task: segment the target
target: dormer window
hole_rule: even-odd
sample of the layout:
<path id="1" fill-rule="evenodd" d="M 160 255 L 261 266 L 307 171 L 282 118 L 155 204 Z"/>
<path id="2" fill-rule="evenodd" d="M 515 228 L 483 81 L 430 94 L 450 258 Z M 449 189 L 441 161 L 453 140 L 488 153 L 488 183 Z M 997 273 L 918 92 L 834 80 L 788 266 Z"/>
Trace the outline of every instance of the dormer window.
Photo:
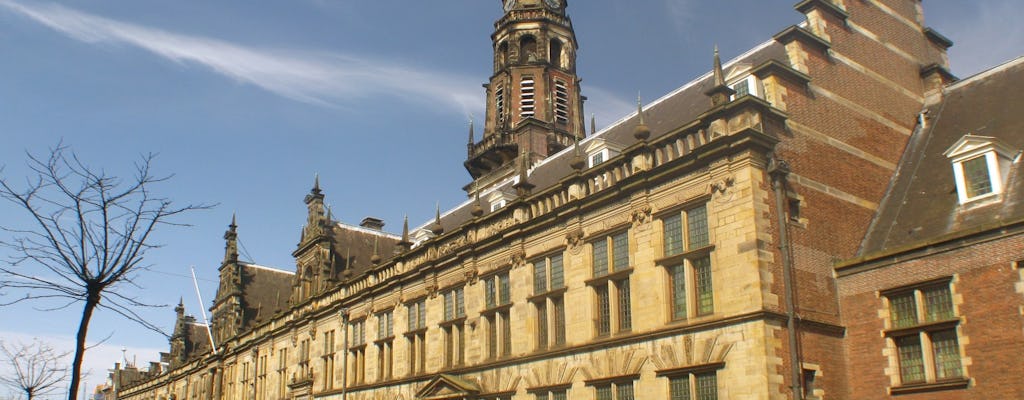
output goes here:
<path id="1" fill-rule="evenodd" d="M 607 151 L 609 150 L 605 149 L 591 155 L 589 161 L 589 166 L 591 167 L 603 163 L 607 157 Z"/>
<path id="2" fill-rule="evenodd" d="M 496 191 L 487 196 L 486 200 L 490 206 L 489 205 L 490 212 L 494 212 L 504 207 L 515 198 L 515 195 L 513 194 L 500 191 Z"/>
<path id="3" fill-rule="evenodd" d="M 603 139 L 592 139 L 585 150 L 588 162 L 588 167 L 592 168 L 616 156 L 620 153 L 622 148 L 618 144 L 607 141 Z"/>
<path id="4" fill-rule="evenodd" d="M 756 77 L 752 75 L 748 75 L 728 85 L 735 91 L 735 93 L 730 100 L 734 100 L 742 97 L 746 95 L 749 95 L 757 97 L 762 97 L 762 92 L 759 87 L 759 83 Z"/>
<path id="5" fill-rule="evenodd" d="M 985 199 L 997 199 L 1003 191 L 1013 158 L 1014 152 L 994 137 L 977 136 L 968 134 L 959 140 L 944 153 L 952 162 L 954 177 L 960 204 L 966 204 Z"/>

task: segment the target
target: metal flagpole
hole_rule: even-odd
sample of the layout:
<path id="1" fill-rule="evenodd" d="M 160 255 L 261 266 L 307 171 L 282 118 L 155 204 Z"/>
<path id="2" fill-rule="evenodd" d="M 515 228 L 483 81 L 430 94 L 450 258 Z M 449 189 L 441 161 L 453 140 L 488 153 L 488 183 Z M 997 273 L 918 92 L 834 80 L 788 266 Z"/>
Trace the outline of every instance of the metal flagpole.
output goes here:
<path id="1" fill-rule="evenodd" d="M 194 266 L 190 266 L 191 273 L 194 285 L 202 314 L 206 328 L 208 332 L 208 336 L 212 347 L 212 351 L 215 356 L 217 351 L 209 321 L 208 320 L 205 311 L 204 303 L 199 289 L 194 268 Z"/>

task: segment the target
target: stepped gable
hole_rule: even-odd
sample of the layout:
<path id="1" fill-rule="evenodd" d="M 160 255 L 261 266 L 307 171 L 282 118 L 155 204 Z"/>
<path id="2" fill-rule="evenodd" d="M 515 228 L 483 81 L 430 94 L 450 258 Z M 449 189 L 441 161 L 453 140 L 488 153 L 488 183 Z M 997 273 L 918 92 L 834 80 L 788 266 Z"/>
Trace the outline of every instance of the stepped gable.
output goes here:
<path id="1" fill-rule="evenodd" d="M 989 229 L 1024 218 L 1024 168 L 1019 161 L 1011 163 L 1002 200 L 978 205 L 960 205 L 951 161 L 944 153 L 967 134 L 995 138 L 1015 152 L 1016 159 L 1024 147 L 1024 70 L 1024 56 L 952 85 L 944 90 L 941 101 L 926 108 L 926 129 L 915 131 L 888 191 L 862 245 L 860 255 L 903 247 L 922 245 L 927 241 L 940 240 L 954 235 Z"/>
<path id="2" fill-rule="evenodd" d="M 706 92 L 715 86 L 713 73 L 708 73 L 644 107 L 645 122 L 652 132 L 648 142 L 653 142 L 671 132 L 688 124 L 711 108 Z M 573 155 L 573 147 L 571 146 L 542 161 L 529 176 L 530 183 L 535 185 L 534 194 L 554 185 L 574 172 L 571 166 Z M 776 61 L 785 65 L 789 63 L 784 46 L 775 41 L 769 41 L 727 63 L 724 67 L 727 72 L 733 67 L 742 64 L 755 68 L 769 61 Z M 634 112 L 594 135 L 583 140 L 580 145 L 582 149 L 593 138 L 600 138 L 628 148 L 639 141 L 633 135 L 639 120 L 638 114 Z M 442 215 L 441 222 L 445 232 L 450 232 L 473 218 L 471 211 L 474 198 L 464 203 Z M 512 180 L 508 180 L 496 186 L 493 190 L 515 193 Z M 486 215 L 492 212 L 486 204 L 481 204 Z M 423 230 L 431 221 L 419 227 Z M 491 193 L 492 189 L 484 192 Z M 480 196 L 485 199 L 486 194 Z"/>
<path id="3" fill-rule="evenodd" d="M 249 329 L 261 323 L 279 312 L 288 308 L 288 302 L 291 291 L 291 284 L 294 273 L 250 263 L 239 262 L 242 272 L 243 288 L 242 292 L 244 308 L 244 320 L 246 324 L 243 329 Z"/>

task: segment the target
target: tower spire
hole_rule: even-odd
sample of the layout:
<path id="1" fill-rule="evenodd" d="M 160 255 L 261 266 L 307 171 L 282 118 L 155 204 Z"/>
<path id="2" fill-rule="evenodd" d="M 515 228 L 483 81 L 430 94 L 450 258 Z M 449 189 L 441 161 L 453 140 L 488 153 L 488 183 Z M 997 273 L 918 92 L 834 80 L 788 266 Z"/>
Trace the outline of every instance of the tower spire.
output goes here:
<path id="1" fill-rule="evenodd" d="M 412 248 L 412 243 L 410 239 L 409 229 L 408 216 L 406 215 L 403 222 L 403 227 L 400 241 L 398 243 L 398 248 L 402 250 L 407 251 Z"/>
<path id="2" fill-rule="evenodd" d="M 577 41 L 571 22 L 566 16 L 566 0 L 503 0 L 505 14 L 495 25 L 495 30 L 491 36 L 494 51 L 493 70 L 490 81 L 486 85 L 486 114 L 482 125 L 481 139 L 470 148 L 464 166 L 474 180 L 483 178 L 486 185 L 509 177 L 515 171 L 518 154 L 525 149 L 530 153 L 531 162 L 544 159 L 571 145 L 573 137 L 587 134 L 579 79 L 576 74 Z"/>
<path id="3" fill-rule="evenodd" d="M 225 253 L 223 261 L 223 264 L 227 264 L 238 260 L 237 233 L 236 215 L 233 212 L 232 218 L 227 230 L 224 234 L 223 238 L 225 239 Z"/>
<path id="4" fill-rule="evenodd" d="M 718 106 L 727 103 L 732 95 L 736 92 L 725 84 L 724 71 L 721 62 L 717 44 L 714 48 L 713 73 L 713 87 L 704 93 L 710 97 L 712 101 L 712 106 Z"/>
<path id="5" fill-rule="evenodd" d="M 724 72 L 722 66 L 720 58 L 719 50 L 717 44 L 714 47 L 714 58 L 713 63 L 714 73 L 714 82 L 715 86 L 720 86 L 725 84 L 724 76 Z"/>

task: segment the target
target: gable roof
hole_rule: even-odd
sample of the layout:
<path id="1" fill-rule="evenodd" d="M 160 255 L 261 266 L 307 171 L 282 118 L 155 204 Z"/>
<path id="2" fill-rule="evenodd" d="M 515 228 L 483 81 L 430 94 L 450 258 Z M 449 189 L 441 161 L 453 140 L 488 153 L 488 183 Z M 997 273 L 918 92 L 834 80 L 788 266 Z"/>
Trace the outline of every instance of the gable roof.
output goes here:
<path id="1" fill-rule="evenodd" d="M 288 307 L 288 302 L 291 292 L 293 273 L 251 263 L 239 262 L 242 272 L 243 298 L 245 329 L 258 325 L 278 312 Z"/>
<path id="2" fill-rule="evenodd" d="M 714 86 L 713 75 L 710 71 L 644 107 L 644 121 L 652 131 L 648 141 L 653 141 L 688 125 L 711 107 L 711 100 L 705 93 Z M 574 154 L 574 147 L 570 146 L 536 164 L 529 170 L 528 179 L 538 192 L 555 185 L 574 172 L 571 165 Z M 593 142 L 602 141 L 614 143 L 616 147 L 628 148 L 639 141 L 632 135 L 639 121 L 638 112 L 633 112 L 602 130 L 580 141 L 581 151 Z M 785 47 L 772 39 L 727 62 L 723 67 L 727 70 L 750 65 L 757 67 L 771 61 L 789 65 Z M 472 219 L 471 211 L 474 199 L 470 199 L 441 215 L 441 224 L 446 232 L 453 230 Z M 512 187 L 518 180 L 518 173 L 517 175 L 481 192 L 481 199 L 486 199 L 487 195 L 495 191 L 516 192 Z M 417 230 L 426 229 L 434 220 L 430 220 L 417 228 Z M 492 212 L 486 205 L 482 205 L 485 215 Z"/>
<path id="3" fill-rule="evenodd" d="M 860 256 L 882 251 L 915 246 L 967 232 L 987 229 L 1024 218 L 1024 170 L 1019 162 L 1012 162 L 1001 201 L 976 205 L 961 206 L 958 200 L 952 165 L 947 152 L 979 138 L 994 140 L 1010 150 L 1015 158 L 1024 147 L 1024 68 L 1024 56 L 952 85 L 944 90 L 942 101 L 926 108 L 926 128 L 915 131 L 861 246 Z"/>

